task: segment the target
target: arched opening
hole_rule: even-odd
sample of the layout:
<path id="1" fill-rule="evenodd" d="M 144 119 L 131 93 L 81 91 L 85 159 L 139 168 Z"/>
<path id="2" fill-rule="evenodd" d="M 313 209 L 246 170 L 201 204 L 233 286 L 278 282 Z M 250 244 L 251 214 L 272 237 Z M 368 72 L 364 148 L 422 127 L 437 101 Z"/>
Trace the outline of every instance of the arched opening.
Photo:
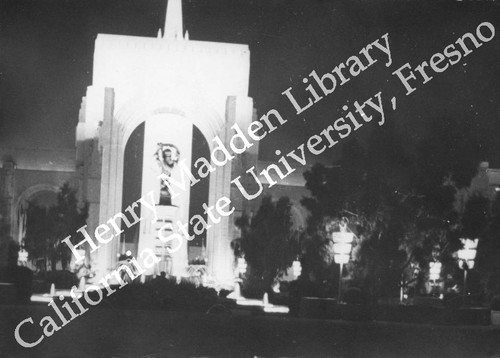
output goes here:
<path id="1" fill-rule="evenodd" d="M 191 188 L 190 209 L 189 217 L 193 217 L 195 215 L 201 215 L 207 222 L 207 215 L 204 213 L 203 204 L 208 203 L 209 195 L 209 177 L 199 179 L 201 180 Z M 193 136 L 191 170 L 194 174 L 196 172 L 195 163 L 199 158 L 204 158 L 210 163 L 210 153 L 209 146 L 206 139 L 198 128 L 194 125 L 193 130 Z M 189 234 L 196 237 L 188 243 L 188 257 L 190 261 L 199 258 L 206 258 L 207 236 L 206 237 L 207 232 L 205 231 L 200 235 L 195 235 L 192 224 L 189 224 Z"/>
<path id="2" fill-rule="evenodd" d="M 43 190 L 33 194 L 28 200 L 30 204 L 42 207 L 48 208 L 57 204 L 57 192 L 55 192 L 51 190 Z"/>
<path id="3" fill-rule="evenodd" d="M 26 224 L 28 217 L 29 206 L 40 208 L 40 210 L 46 210 L 57 203 L 57 194 L 59 189 L 57 186 L 46 184 L 39 184 L 28 188 L 18 197 L 14 210 L 13 223 L 13 228 L 12 232 L 15 240 L 21 243 L 25 235 L 26 228 Z"/>
<path id="4" fill-rule="evenodd" d="M 144 139 L 144 133 L 145 123 L 143 122 L 133 131 L 125 147 L 124 159 L 122 208 L 121 213 L 130 205 L 141 197 L 142 185 L 142 171 L 143 161 Z M 139 235 L 140 229 L 138 224 L 126 229 L 122 224 L 122 229 L 125 229 L 121 236 L 120 241 L 120 252 L 123 253 L 130 250 L 136 254 L 139 241 Z M 140 216 L 140 206 L 136 211 L 137 215 Z"/>
<path id="5" fill-rule="evenodd" d="M 31 187 L 24 191 L 19 197 L 16 204 L 13 224 L 14 228 L 13 232 L 15 237 L 14 238 L 22 247 L 26 246 L 30 250 L 29 262 L 24 263 L 35 271 L 39 270 L 46 271 L 48 266 L 47 251 L 47 245 L 45 233 L 48 229 L 50 224 L 48 219 L 49 215 L 49 210 L 57 204 L 57 195 L 59 188 L 55 186 L 40 184 Z"/>
<path id="6" fill-rule="evenodd" d="M 167 147 L 171 145 L 175 147 L 183 148 L 180 152 L 181 160 L 189 159 L 191 173 L 198 178 L 197 169 L 194 165 L 199 158 L 204 158 L 210 161 L 210 152 L 208 143 L 205 137 L 197 126 L 184 120 L 184 123 L 189 123 L 189 138 L 185 137 L 185 133 L 180 133 L 178 141 L 170 136 L 166 136 L 164 141 L 161 136 L 156 135 L 154 144 L 146 143 L 151 140 L 151 134 L 148 134 L 148 121 L 146 120 L 134 129 L 128 139 L 124 149 L 123 183 L 122 190 L 122 213 L 128 207 L 146 194 L 155 182 L 157 175 L 161 174 L 161 165 L 153 160 L 155 146 L 161 144 Z M 188 209 L 186 215 L 189 219 L 194 215 L 201 215 L 206 221 L 208 216 L 204 213 L 203 204 L 209 201 L 209 177 L 201 178 L 194 186 L 189 186 L 189 179 L 186 173 L 186 187 L 189 191 Z M 144 228 L 141 229 L 142 222 L 129 228 L 121 222 L 121 227 L 124 231 L 121 235 L 119 247 L 120 254 L 130 250 L 134 256 L 140 252 L 141 242 L 144 238 Z M 187 245 L 187 261 L 206 256 L 206 231 L 200 235 L 194 235 L 193 225 L 189 224 L 188 229 L 189 235 L 193 235 L 194 239 L 190 241 L 184 241 L 182 245 Z M 164 251 L 160 252 L 158 246 L 150 241 L 150 247 L 164 262 L 167 258 Z M 160 205 L 162 200 L 159 193 L 155 193 L 155 204 Z M 161 263 L 160 271 L 168 270 L 165 263 Z M 142 217 L 139 206 L 134 213 Z M 161 119 L 167 123 L 170 118 L 166 117 Z M 186 205 L 173 202 L 173 206 Z M 185 158 L 185 153 L 189 153 L 189 158 Z M 187 140 L 189 143 L 179 143 Z M 190 150 L 185 150 L 188 144 Z M 158 186 L 155 190 L 160 191 Z"/>

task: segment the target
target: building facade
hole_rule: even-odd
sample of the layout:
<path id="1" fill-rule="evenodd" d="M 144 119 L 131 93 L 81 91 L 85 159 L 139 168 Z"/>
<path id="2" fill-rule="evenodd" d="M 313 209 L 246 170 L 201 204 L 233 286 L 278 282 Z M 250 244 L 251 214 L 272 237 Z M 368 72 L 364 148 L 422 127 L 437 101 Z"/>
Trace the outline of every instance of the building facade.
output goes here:
<path id="1" fill-rule="evenodd" d="M 250 63 L 250 54 L 248 45 L 192 41 L 183 28 L 181 0 L 169 0 L 164 29 L 159 31 L 157 38 L 151 38 L 100 34 L 96 39 L 94 57 L 93 82 L 83 99 L 77 131 L 77 174 L 82 200 L 89 202 L 88 232 L 94 232 L 99 225 L 107 222 L 132 202 L 152 192 L 159 217 L 157 223 L 149 224 L 149 217 L 144 219 L 135 227 L 97 250 L 93 261 L 101 276 L 113 269 L 117 261 L 117 253 L 129 250 L 136 256 L 145 248 L 154 249 L 158 256 L 170 262 L 162 267 L 177 276 L 185 275 L 189 259 L 205 255 L 210 274 L 221 282 L 231 282 L 233 278 L 233 257 L 230 244 L 235 235 L 234 218 L 255 207 L 255 203 L 246 201 L 231 183 L 232 178 L 243 175 L 242 184 L 251 188 L 251 183 L 244 174 L 248 168 L 258 167 L 258 142 L 241 153 L 231 153 L 232 160 L 224 160 L 225 152 L 219 148 L 230 148 L 234 125 L 245 130 L 256 117 L 252 100 L 248 95 Z M 213 208 L 222 197 L 230 198 L 235 211 L 229 216 L 221 216 L 216 223 L 207 222 L 201 245 L 197 246 L 187 242 L 171 255 L 158 236 L 166 224 L 170 234 L 180 231 L 183 223 L 189 223 L 189 232 L 196 236 L 203 230 L 197 229 L 191 218 L 197 213 L 208 220 L 199 210 L 203 204 Z M 202 174 L 206 190 L 196 191 L 200 177 L 190 179 L 188 172 L 201 172 L 204 164 L 208 172 Z M 184 183 L 182 193 L 168 193 L 173 189 L 165 181 Z M 214 166 L 217 161 L 226 162 L 223 166 Z M 217 153 L 214 158 L 207 153 Z"/>
<path id="2" fill-rule="evenodd" d="M 250 54 L 248 45 L 196 41 L 190 40 L 183 27 L 181 0 L 169 0 L 163 29 L 159 30 L 156 38 L 99 34 L 95 42 L 92 84 L 88 87 L 82 100 L 76 132 L 76 151 L 3 150 L 0 174 L 2 193 L 2 219 L 10 225 L 9 235 L 21 242 L 23 237 L 26 207 L 37 195 L 55 196 L 62 184 L 68 182 L 77 190 L 80 202 L 88 203 L 89 214 L 85 230 L 99 246 L 97 250 L 86 242 L 77 248 L 85 250 L 98 279 L 115 269 L 120 255 L 128 251 L 138 258 L 144 249 L 152 249 L 161 261 L 149 274 L 165 271 L 172 275 L 183 276 L 190 261 L 200 257 L 206 260 L 210 274 L 221 283 L 233 282 L 234 261 L 230 242 L 239 235 L 233 221 L 243 213 L 257 210 L 261 199 L 247 200 L 232 181 L 237 176 L 242 187 L 250 193 L 262 189 L 259 195 L 289 196 L 294 205 L 292 209 L 296 228 L 304 227 L 307 213 L 299 201 L 306 193 L 302 171 L 297 170 L 271 186 L 261 175 L 257 182 L 246 171 L 253 167 L 258 173 L 271 163 L 258 161 L 259 149 L 258 141 L 241 151 L 228 153 L 221 148 L 242 147 L 242 138 L 235 138 L 236 127 L 246 132 L 251 122 L 257 119 L 252 99 L 248 95 L 250 68 Z M 215 208 L 222 198 L 229 198 L 232 213 L 210 220 L 207 208 Z M 161 238 L 182 231 L 182 225 L 192 240 L 183 241 L 179 249 L 172 253 L 173 241 L 167 244 Z M 124 231 L 104 244 L 95 238 L 106 225 Z M 157 215 L 154 223 L 152 211 L 139 202 L 140 198 L 150 198 Z M 130 206 L 135 204 L 132 211 L 143 220 L 132 225 L 125 225 L 132 220 Z M 193 220 L 194 216 L 207 224 L 202 228 Z"/>

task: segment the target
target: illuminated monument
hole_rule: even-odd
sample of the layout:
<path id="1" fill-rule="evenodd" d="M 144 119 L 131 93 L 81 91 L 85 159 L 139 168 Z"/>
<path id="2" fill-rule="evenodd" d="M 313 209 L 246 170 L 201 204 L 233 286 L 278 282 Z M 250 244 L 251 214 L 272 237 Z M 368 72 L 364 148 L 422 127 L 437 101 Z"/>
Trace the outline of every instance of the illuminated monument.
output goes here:
<path id="1" fill-rule="evenodd" d="M 200 152 L 212 152 L 215 146 L 213 140 L 217 135 L 226 145 L 229 140 L 229 128 L 235 123 L 245 129 L 253 118 L 253 101 L 248 96 L 250 53 L 247 45 L 191 41 L 183 30 L 181 0 L 169 0 L 163 36 L 160 29 L 157 38 L 150 38 L 99 34 L 95 43 L 93 79 L 83 99 L 77 130 L 77 174 L 80 184 L 81 199 L 89 202 L 88 232 L 93 232 L 98 225 L 106 222 L 130 203 L 154 190 L 156 203 L 160 214 L 159 222 L 188 222 L 193 208 L 192 190 L 190 186 L 176 198 L 172 198 L 166 186 L 159 181 L 158 176 L 162 173 L 173 180 L 182 180 L 179 165 L 182 161 L 190 169 Z M 120 240 L 114 239 L 91 255 L 99 277 L 115 268 L 118 253 L 130 250 L 136 255 L 144 247 L 154 248 L 162 256 L 160 241 L 156 238 L 158 226 L 145 218 L 135 232 L 123 234 Z M 230 244 L 234 232 L 233 217 L 222 217 L 221 222 L 206 231 L 206 255 L 210 273 L 221 282 L 231 281 L 233 260 Z M 236 159 L 210 173 L 204 202 L 211 206 L 222 196 L 230 197 L 236 208 L 235 216 L 245 209 L 244 201 L 231 194 L 231 177 L 257 162 L 258 149 L 257 144 Z M 188 245 L 184 242 L 183 247 L 170 257 L 166 268 L 172 275 L 183 275 L 188 264 Z M 191 250 L 190 260 L 200 251 Z"/>

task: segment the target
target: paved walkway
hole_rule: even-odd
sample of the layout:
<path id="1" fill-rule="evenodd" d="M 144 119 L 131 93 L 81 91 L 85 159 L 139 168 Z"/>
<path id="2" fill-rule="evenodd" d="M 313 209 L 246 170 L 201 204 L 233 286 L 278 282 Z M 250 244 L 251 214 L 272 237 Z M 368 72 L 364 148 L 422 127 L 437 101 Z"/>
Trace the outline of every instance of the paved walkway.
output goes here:
<path id="1" fill-rule="evenodd" d="M 56 332 L 35 348 L 27 349 L 18 345 L 14 339 L 14 329 L 19 322 L 32 315 L 36 325 L 45 314 L 56 315 L 45 306 L 28 307 L 18 306 L 0 306 L 0 357 L 146 357 L 150 358 L 169 357 L 383 357 L 483 357 L 500 358 L 500 328 L 489 326 L 465 327 L 418 325 L 372 322 L 368 323 L 234 315 L 207 315 L 175 312 L 118 310 L 95 307 Z M 34 339 L 42 330 L 35 326 Z"/>

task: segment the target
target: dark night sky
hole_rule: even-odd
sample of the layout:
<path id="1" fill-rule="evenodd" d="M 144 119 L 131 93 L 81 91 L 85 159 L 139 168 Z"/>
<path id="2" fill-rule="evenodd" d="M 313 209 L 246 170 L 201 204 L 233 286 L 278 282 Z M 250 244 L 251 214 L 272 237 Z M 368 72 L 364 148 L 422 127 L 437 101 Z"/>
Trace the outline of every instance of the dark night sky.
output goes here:
<path id="1" fill-rule="evenodd" d="M 473 122 L 477 136 L 484 140 L 484 146 L 498 154 L 491 161 L 495 163 L 500 156 L 500 113 L 498 101 L 500 94 L 500 2 L 494 1 L 328 1 L 268 0 L 243 1 L 225 0 L 184 0 L 184 25 L 193 40 L 249 44 L 251 53 L 250 95 L 254 99 L 259 115 L 274 107 L 285 115 L 289 122 L 261 143 L 262 159 L 274 159 L 274 149 L 292 149 L 342 115 L 342 104 L 368 99 L 381 89 L 385 100 L 396 95 L 399 107 L 391 114 L 399 134 L 410 149 L 429 134 L 433 122 L 451 118 Z M 159 28 L 163 26 L 166 0 L 143 0 L 43 1 L 3 0 L 1 4 L 0 71 L 0 147 L 31 147 L 72 148 L 81 98 L 91 83 L 93 47 L 97 33 L 103 33 L 155 37 Z M 393 62 L 389 69 L 384 66 L 384 57 L 370 68 L 298 117 L 281 93 L 291 85 L 297 94 L 305 89 L 301 79 L 315 69 L 321 75 L 387 32 L 389 33 Z M 391 73 L 408 61 L 416 66 L 467 32 L 475 32 L 477 25 L 485 21 L 491 22 L 499 32 L 494 38 L 425 85 L 420 85 L 412 95 L 406 97 L 404 87 Z M 361 139 L 370 136 L 375 126 L 372 122 L 356 133 Z M 336 151 L 328 151 L 320 158 L 329 161 Z"/>

